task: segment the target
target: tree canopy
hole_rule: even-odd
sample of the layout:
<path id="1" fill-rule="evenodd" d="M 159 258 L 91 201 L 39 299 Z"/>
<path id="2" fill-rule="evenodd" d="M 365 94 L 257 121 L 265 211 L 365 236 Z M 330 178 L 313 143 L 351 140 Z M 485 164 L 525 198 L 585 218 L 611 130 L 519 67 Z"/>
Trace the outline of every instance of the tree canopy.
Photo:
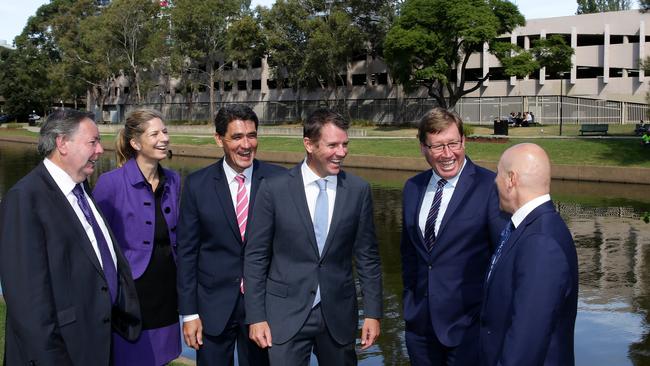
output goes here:
<path id="1" fill-rule="evenodd" d="M 384 44 L 385 57 L 393 76 L 409 91 L 422 87 L 426 88 L 429 96 L 435 99 L 440 107 L 452 109 L 461 97 L 481 87 L 491 74 L 482 75 L 468 85 L 467 65 L 472 54 L 482 52 L 485 44 L 489 45 L 489 51 L 501 61 L 504 75 L 522 77 L 528 75 L 549 61 L 549 59 L 536 59 L 535 54 L 532 50 L 525 50 L 512 43 L 507 35 L 517 27 L 525 25 L 525 19 L 514 4 L 505 0 L 406 0 L 401 9 L 401 13 L 389 31 Z M 563 62 L 570 62 L 571 48 L 565 45 L 550 49 L 553 57 L 560 57 Z"/>
<path id="2" fill-rule="evenodd" d="M 583 14 L 605 12 L 612 11 L 629 10 L 631 5 L 631 0 L 577 0 L 577 9 L 576 14 Z M 645 0 L 641 0 L 642 2 Z"/>

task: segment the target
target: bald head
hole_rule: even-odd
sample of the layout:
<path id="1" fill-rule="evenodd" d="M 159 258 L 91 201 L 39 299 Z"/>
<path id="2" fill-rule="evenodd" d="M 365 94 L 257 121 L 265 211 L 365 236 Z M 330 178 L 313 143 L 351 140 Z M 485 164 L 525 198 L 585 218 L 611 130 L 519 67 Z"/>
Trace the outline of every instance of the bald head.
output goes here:
<path id="1" fill-rule="evenodd" d="M 540 146 L 530 143 L 523 143 L 514 146 L 506 150 L 501 157 L 498 166 L 497 186 L 498 186 L 501 205 L 504 210 L 512 213 L 529 201 L 539 196 L 550 193 L 551 170 L 550 161 L 547 154 Z"/>

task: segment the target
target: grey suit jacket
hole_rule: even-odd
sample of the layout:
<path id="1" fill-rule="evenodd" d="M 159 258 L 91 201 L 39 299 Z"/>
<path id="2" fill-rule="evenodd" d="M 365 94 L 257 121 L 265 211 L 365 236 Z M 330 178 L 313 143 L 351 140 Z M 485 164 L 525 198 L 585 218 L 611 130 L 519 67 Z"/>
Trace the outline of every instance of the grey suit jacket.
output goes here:
<path id="1" fill-rule="evenodd" d="M 312 223 L 308 209 L 301 172 L 299 164 L 285 174 L 264 180 L 258 192 L 249 228 L 248 242 L 245 253 L 244 274 L 247 287 L 245 295 L 246 313 L 246 322 L 250 324 L 262 321 L 269 321 L 274 344 L 284 343 L 297 334 L 310 312 L 318 286 L 320 285 L 322 312 L 329 331 L 338 343 L 345 344 L 353 342 L 356 336 L 358 317 L 356 289 L 353 277 L 352 258 L 354 258 L 363 299 L 365 317 L 380 318 L 382 314 L 382 286 L 380 261 L 374 227 L 372 198 L 369 184 L 356 176 L 342 172 L 338 175 L 337 191 L 332 219 L 323 252 L 319 255 Z"/>
<path id="2" fill-rule="evenodd" d="M 113 238 L 114 248 L 117 258 L 119 289 L 116 303 L 112 305 L 105 278 L 98 259 L 86 234 L 73 209 L 46 169 L 42 162 L 13 187 L 3 199 L 0 209 L 0 276 L 7 307 L 5 361 L 6 365 L 109 365 L 112 330 L 133 341 L 138 337 L 141 329 L 139 305 L 129 266 Z"/>

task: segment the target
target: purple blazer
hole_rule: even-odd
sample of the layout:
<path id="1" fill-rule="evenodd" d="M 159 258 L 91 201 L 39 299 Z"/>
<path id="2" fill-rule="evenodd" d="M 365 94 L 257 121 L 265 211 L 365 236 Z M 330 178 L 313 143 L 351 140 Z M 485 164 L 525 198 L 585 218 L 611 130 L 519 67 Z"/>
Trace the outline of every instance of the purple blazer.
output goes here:
<path id="1" fill-rule="evenodd" d="M 153 194 L 148 188 L 147 184 L 134 159 L 130 159 L 122 167 L 103 174 L 99 177 L 93 192 L 93 196 L 103 213 L 111 228 L 120 247 L 131 267 L 133 278 L 137 279 L 141 276 L 147 267 L 153 251 L 155 212 L 155 203 Z M 180 183 L 179 174 L 171 170 L 162 168 L 166 176 L 163 195 L 161 201 L 161 206 L 168 228 L 170 241 L 175 255 L 176 249 L 176 229 L 178 218 Z"/>

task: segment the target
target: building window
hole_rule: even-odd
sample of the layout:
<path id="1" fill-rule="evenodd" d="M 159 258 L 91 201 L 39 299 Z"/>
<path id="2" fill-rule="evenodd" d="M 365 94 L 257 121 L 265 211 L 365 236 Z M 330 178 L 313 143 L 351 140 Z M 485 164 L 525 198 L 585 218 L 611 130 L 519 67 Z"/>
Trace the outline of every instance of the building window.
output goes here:
<path id="1" fill-rule="evenodd" d="M 252 80 L 251 83 L 251 89 L 254 90 L 260 90 L 261 88 L 261 80 L 257 79 L 258 80 Z"/>
<path id="2" fill-rule="evenodd" d="M 228 92 L 232 90 L 232 81 L 224 81 L 224 85 L 223 89 L 224 91 L 228 91 Z"/>
<path id="3" fill-rule="evenodd" d="M 246 91 L 247 89 L 247 81 L 245 80 L 239 80 L 237 83 L 237 89 L 242 91 Z"/>
<path id="4" fill-rule="evenodd" d="M 219 81 L 215 81 L 213 84 L 213 90 L 218 91 L 220 90 L 220 83 Z"/>
<path id="5" fill-rule="evenodd" d="M 277 87 L 277 81 L 275 80 L 268 79 L 267 81 L 267 85 L 268 89 L 276 89 Z"/>
<path id="6" fill-rule="evenodd" d="M 252 62 L 251 67 L 254 68 L 261 68 L 262 64 L 262 59 L 260 58 L 255 58 Z"/>
<path id="7" fill-rule="evenodd" d="M 123 89 L 123 93 L 126 95 L 128 95 L 130 92 L 130 88 L 127 86 L 126 85 Z"/>
<path id="8" fill-rule="evenodd" d="M 340 74 L 338 78 L 336 78 L 336 86 L 346 86 L 347 84 L 347 76 L 344 74 L 341 75 Z"/>
<path id="9" fill-rule="evenodd" d="M 355 86 L 365 86 L 367 82 L 366 78 L 366 74 L 353 74 L 352 77 L 352 85 Z"/>

